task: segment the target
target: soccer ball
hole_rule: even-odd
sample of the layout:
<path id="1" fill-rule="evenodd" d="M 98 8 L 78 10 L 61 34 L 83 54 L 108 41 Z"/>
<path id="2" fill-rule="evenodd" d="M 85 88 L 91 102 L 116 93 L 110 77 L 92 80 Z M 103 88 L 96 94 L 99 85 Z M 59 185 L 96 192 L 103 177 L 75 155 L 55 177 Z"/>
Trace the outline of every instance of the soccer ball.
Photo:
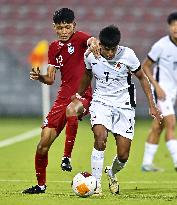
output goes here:
<path id="1" fill-rule="evenodd" d="M 72 182 L 72 189 L 76 195 L 77 195 L 81 197 L 87 197 L 93 195 L 97 187 L 97 183 L 96 178 L 89 173 L 87 172 L 81 172 L 77 174 L 76 174 L 73 179 Z"/>

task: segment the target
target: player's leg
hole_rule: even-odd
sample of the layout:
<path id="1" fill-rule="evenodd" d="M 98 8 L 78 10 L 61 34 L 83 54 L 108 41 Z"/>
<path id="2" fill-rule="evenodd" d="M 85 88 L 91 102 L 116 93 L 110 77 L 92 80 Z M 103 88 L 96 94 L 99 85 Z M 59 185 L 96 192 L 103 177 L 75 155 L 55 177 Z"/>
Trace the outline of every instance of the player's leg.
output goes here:
<path id="1" fill-rule="evenodd" d="M 105 170 L 105 174 L 106 172 L 108 177 L 109 183 L 109 188 L 111 192 L 111 193 L 115 194 L 119 194 L 119 184 L 116 175 L 118 172 L 124 168 L 127 162 L 129 155 L 131 144 L 131 140 L 127 138 L 120 135 L 114 134 L 115 138 L 117 147 L 117 154 L 114 158 L 111 166 L 106 166 Z"/>
<path id="2" fill-rule="evenodd" d="M 93 126 L 94 139 L 95 139 L 94 143 L 94 147 L 92 151 L 91 157 L 91 161 L 92 175 L 96 178 L 97 182 L 97 189 L 95 193 L 95 194 L 99 195 L 102 194 L 101 185 L 101 180 L 103 167 L 104 159 L 104 151 L 106 147 L 107 138 L 108 134 L 108 132 L 105 126 L 98 124 Z"/>
<path id="3" fill-rule="evenodd" d="M 163 121 L 161 125 L 156 119 L 154 119 L 152 123 L 151 129 L 148 136 L 147 140 L 145 144 L 144 155 L 143 157 L 142 168 L 143 171 L 160 171 L 163 169 L 158 168 L 153 165 L 153 161 L 156 151 L 157 151 L 160 138 L 160 136 L 163 130 L 164 124 L 163 126 Z"/>
<path id="4" fill-rule="evenodd" d="M 177 141 L 175 137 L 175 130 L 176 120 L 175 115 L 168 115 L 170 116 L 165 116 L 164 119 L 164 123 L 165 135 L 166 145 L 171 155 L 173 162 L 175 170 L 177 171 Z"/>
<path id="5" fill-rule="evenodd" d="M 22 193 L 29 194 L 36 194 L 45 193 L 46 185 L 46 168 L 48 164 L 48 152 L 54 140 L 56 139 L 57 135 L 55 128 L 50 128 L 46 127 L 42 130 L 41 134 L 41 138 L 36 150 L 35 161 L 35 167 L 37 180 L 38 184 L 35 186 L 27 189 L 22 192 Z"/>
<path id="6" fill-rule="evenodd" d="M 158 100 L 158 104 L 159 108 L 162 113 L 163 117 L 163 123 L 161 124 L 158 123 L 156 119 L 155 121 L 154 119 L 151 131 L 147 141 L 145 145 L 145 150 L 144 154 L 142 170 L 147 171 L 161 171 L 163 170 L 153 166 L 152 162 L 158 146 L 160 135 L 163 129 L 165 129 L 166 133 L 166 143 L 169 150 L 172 156 L 175 168 L 177 165 L 177 141 L 176 141 L 174 133 L 176 120 L 175 117 L 175 113 L 174 108 L 175 100 L 174 95 L 169 95 L 169 92 L 167 96 L 166 94 L 166 98 L 165 101 L 162 101 Z"/>
<path id="7" fill-rule="evenodd" d="M 64 154 L 62 160 L 61 167 L 63 171 L 70 171 L 72 170 L 71 161 L 71 155 L 74 145 L 76 137 L 78 126 L 78 116 L 82 114 L 84 111 L 84 107 L 81 101 L 77 99 L 75 99 L 67 106 L 66 113 L 66 136 L 65 141 Z"/>
<path id="8" fill-rule="evenodd" d="M 119 184 L 116 175 L 117 172 L 124 168 L 128 159 L 132 140 L 134 135 L 134 126 L 135 122 L 134 118 L 135 114 L 135 110 L 133 108 L 131 109 L 124 109 L 116 108 L 118 109 L 114 109 L 114 115 L 113 122 L 111 131 L 115 134 L 114 135 L 116 141 L 117 151 L 116 155 L 113 160 L 111 166 L 106 166 L 105 171 L 107 174 L 109 182 L 109 188 L 112 194 L 118 194 L 119 192 Z"/>
<path id="9" fill-rule="evenodd" d="M 98 187 L 95 193 L 95 195 L 100 195 L 102 194 L 101 185 L 101 181 L 102 173 L 104 158 L 104 151 L 106 147 L 107 136 L 108 134 L 108 130 L 110 130 L 112 125 L 112 111 L 110 107 L 102 104 L 98 102 L 92 102 L 91 106 L 90 107 L 91 121 L 92 129 L 94 133 L 94 137 L 95 139 L 94 143 L 94 147 L 92 151 L 91 157 L 91 161 L 92 175 L 96 177 Z"/>
<path id="10" fill-rule="evenodd" d="M 25 193 L 34 194 L 45 193 L 46 185 L 45 186 L 46 180 L 46 169 L 48 162 L 48 152 L 53 142 L 64 128 L 66 121 L 66 116 L 65 114 L 66 110 L 67 102 L 63 101 L 62 102 L 56 101 L 55 102 L 52 108 L 42 126 L 43 129 L 41 133 L 41 138 L 36 151 L 35 160 L 36 178 L 37 176 L 38 185 L 35 186 L 25 190 L 22 192 Z"/>

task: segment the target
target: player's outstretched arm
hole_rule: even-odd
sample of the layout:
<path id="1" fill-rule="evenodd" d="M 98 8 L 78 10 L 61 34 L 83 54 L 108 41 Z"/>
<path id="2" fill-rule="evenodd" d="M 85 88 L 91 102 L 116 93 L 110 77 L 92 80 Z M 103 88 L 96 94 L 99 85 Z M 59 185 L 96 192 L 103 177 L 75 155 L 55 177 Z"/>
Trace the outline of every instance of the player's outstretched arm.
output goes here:
<path id="1" fill-rule="evenodd" d="M 49 65 L 48 70 L 46 75 L 42 75 L 41 76 L 39 67 L 37 68 L 32 68 L 32 71 L 30 73 L 30 80 L 38 80 L 43 83 L 48 85 L 52 85 L 55 79 L 55 67 L 51 66 L 50 67 Z"/>
<path id="2" fill-rule="evenodd" d="M 144 69 L 142 69 L 138 70 L 135 74 L 134 72 L 135 75 L 139 80 L 144 91 L 144 92 L 146 95 L 148 102 L 150 110 L 150 115 L 154 118 L 156 118 L 159 122 L 160 124 L 161 122 L 163 117 L 162 116 L 158 108 L 156 107 L 153 97 L 150 86 L 149 80 L 147 76 L 145 74 L 143 70 Z"/>

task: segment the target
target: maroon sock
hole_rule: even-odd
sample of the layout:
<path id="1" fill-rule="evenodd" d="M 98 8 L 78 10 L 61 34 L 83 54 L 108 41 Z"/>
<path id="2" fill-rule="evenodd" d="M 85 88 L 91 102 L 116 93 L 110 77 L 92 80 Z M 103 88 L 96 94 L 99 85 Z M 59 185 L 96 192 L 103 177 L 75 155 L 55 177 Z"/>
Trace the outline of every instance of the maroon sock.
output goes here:
<path id="1" fill-rule="evenodd" d="M 64 149 L 64 157 L 69 157 L 70 159 L 72 151 L 74 144 L 77 132 L 78 124 L 78 120 L 77 116 L 70 116 L 72 117 L 67 117 L 66 130 L 65 148 Z"/>
<path id="2" fill-rule="evenodd" d="M 43 155 L 36 153 L 35 158 L 35 165 L 36 175 L 39 187 L 40 186 L 45 185 L 46 181 L 46 168 L 48 164 L 48 153 L 47 155 Z"/>

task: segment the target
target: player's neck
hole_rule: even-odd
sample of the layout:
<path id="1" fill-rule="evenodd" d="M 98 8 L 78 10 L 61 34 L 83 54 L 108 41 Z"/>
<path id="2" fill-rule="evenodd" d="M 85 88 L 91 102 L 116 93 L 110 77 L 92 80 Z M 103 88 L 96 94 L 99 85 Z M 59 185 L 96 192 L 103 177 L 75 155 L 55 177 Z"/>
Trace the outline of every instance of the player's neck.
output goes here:
<path id="1" fill-rule="evenodd" d="M 171 41 L 177 46 L 177 38 L 175 38 L 171 36 L 170 37 Z"/>
<path id="2" fill-rule="evenodd" d="M 62 44 L 66 44 L 67 43 L 71 40 L 73 36 L 76 32 L 73 32 L 73 33 L 67 41 L 61 41 L 59 38 L 59 40 Z"/>

